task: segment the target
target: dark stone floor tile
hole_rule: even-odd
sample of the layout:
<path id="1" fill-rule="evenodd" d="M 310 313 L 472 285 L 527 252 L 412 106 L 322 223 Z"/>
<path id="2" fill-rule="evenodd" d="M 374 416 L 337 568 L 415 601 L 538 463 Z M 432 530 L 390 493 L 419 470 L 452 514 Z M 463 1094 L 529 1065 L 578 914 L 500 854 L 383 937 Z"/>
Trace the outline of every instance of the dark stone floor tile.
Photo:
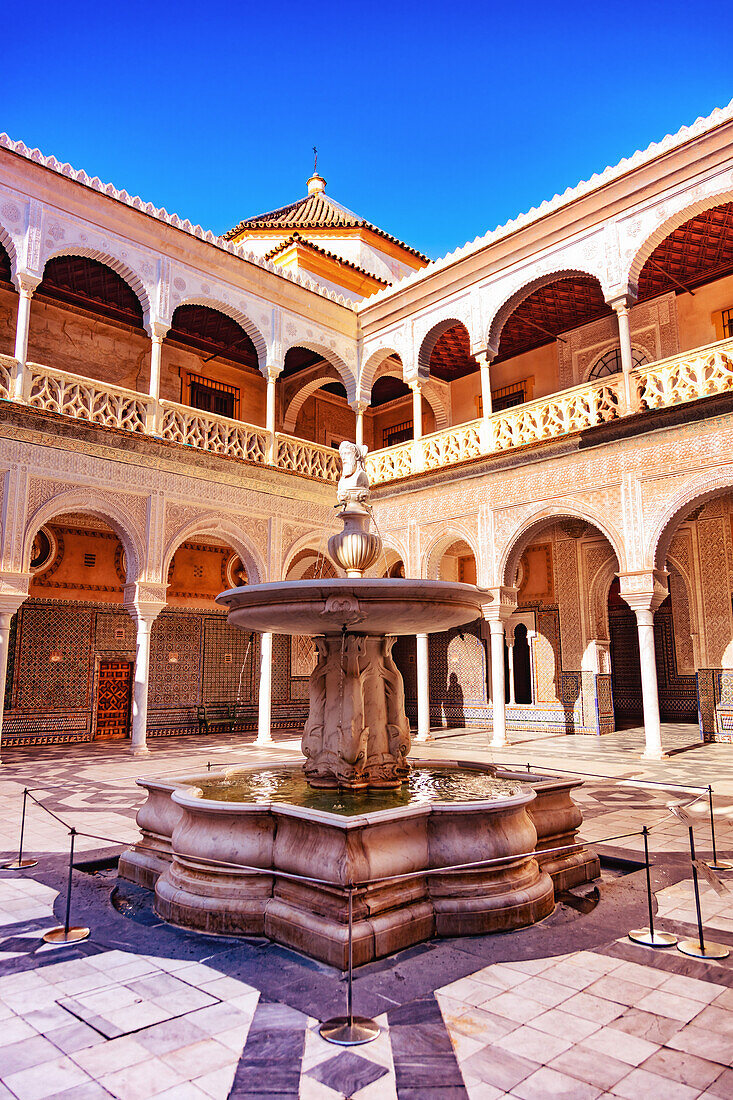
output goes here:
<path id="1" fill-rule="evenodd" d="M 389 1021 L 390 1027 L 398 1025 L 429 1023 L 443 1021 L 440 1009 L 435 998 L 431 997 L 412 1001 L 389 1010 Z"/>
<path id="2" fill-rule="evenodd" d="M 398 1089 L 402 1087 L 419 1088 L 434 1088 L 450 1086 L 463 1086 L 463 1079 L 454 1055 L 425 1055 L 403 1060 L 395 1060 L 395 1072 Z"/>
<path id="3" fill-rule="evenodd" d="M 344 1051 L 309 1070 L 307 1075 L 314 1078 L 329 1088 L 348 1096 L 380 1079 L 389 1072 L 386 1068 L 360 1056 L 351 1051 Z"/>
<path id="4" fill-rule="evenodd" d="M 404 1087 L 398 1088 L 398 1100 L 468 1100 L 469 1095 L 464 1086 L 448 1086 L 435 1088 L 425 1087 L 416 1088 Z"/>
<path id="5" fill-rule="evenodd" d="M 449 1035 L 442 1018 L 438 1021 L 426 1022 L 416 1025 L 392 1025 L 390 1029 L 390 1039 L 395 1060 L 400 1059 L 417 1057 L 422 1054 L 435 1054 L 439 1052 L 448 1052 L 452 1054 L 453 1050 Z"/>

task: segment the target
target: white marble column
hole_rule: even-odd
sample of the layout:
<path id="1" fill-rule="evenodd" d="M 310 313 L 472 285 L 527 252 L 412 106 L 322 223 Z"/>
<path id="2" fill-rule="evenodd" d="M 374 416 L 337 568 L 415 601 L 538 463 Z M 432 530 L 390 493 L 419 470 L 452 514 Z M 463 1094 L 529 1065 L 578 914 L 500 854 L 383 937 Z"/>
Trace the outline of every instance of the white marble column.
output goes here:
<path id="1" fill-rule="evenodd" d="M 416 669 L 417 691 L 417 729 L 416 742 L 425 742 L 430 740 L 430 708 L 429 685 L 429 639 L 427 634 L 421 633 L 416 635 Z"/>
<path id="2" fill-rule="evenodd" d="M 5 574 L 0 577 L 0 743 L 2 738 L 5 691 L 7 679 L 7 673 L 11 620 L 27 597 L 27 589 L 30 578 L 30 574 Z"/>
<path id="3" fill-rule="evenodd" d="M 491 383 L 490 374 L 490 364 L 492 357 L 488 351 L 476 353 L 475 358 L 479 364 L 480 372 L 480 381 L 482 404 L 482 417 L 486 418 L 492 415 Z"/>
<path id="4" fill-rule="evenodd" d="M 19 295 L 14 354 L 16 362 L 15 374 L 13 379 L 12 396 L 15 400 L 22 400 L 25 396 L 27 350 L 28 344 L 32 295 L 40 281 L 38 277 L 20 273 L 16 276 Z"/>
<path id="5" fill-rule="evenodd" d="M 654 625 L 654 611 L 635 609 L 639 642 L 642 694 L 645 735 L 645 745 L 644 758 L 654 760 L 663 759 L 665 755 L 662 747 L 655 648 Z"/>
<path id="6" fill-rule="evenodd" d="M 509 677 L 509 704 L 514 706 L 516 701 L 515 696 L 515 687 L 514 650 L 514 641 L 507 638 L 508 663 Z"/>
<path id="7" fill-rule="evenodd" d="M 255 744 L 271 743 L 272 682 L 273 634 L 266 632 L 261 634 L 261 655 L 258 702 L 258 730 Z"/>
<path id="8" fill-rule="evenodd" d="M 143 755 L 148 753 L 147 740 L 148 692 L 149 680 L 150 642 L 152 626 L 160 611 L 134 609 L 132 613 L 136 623 L 136 655 L 133 694 L 132 725 L 130 751 L 132 755 Z"/>
<path id="9" fill-rule="evenodd" d="M 355 434 L 355 444 L 361 448 L 364 444 L 364 414 L 369 405 L 365 402 L 357 401 L 353 407 L 356 415 Z"/>
<path id="10" fill-rule="evenodd" d="M 491 633 L 492 698 L 493 726 L 491 745 L 495 747 L 505 746 L 507 742 L 506 732 L 505 673 L 504 655 L 505 641 L 504 635 L 505 625 L 503 621 L 491 620 L 489 624 Z"/>
<path id="11" fill-rule="evenodd" d="M 413 437 L 416 441 L 422 438 L 422 384 L 418 381 L 413 381 L 408 384 L 412 392 L 413 414 Z"/>
<path id="12" fill-rule="evenodd" d="M 159 399 L 163 341 L 168 330 L 168 326 L 153 321 L 150 332 L 151 338 L 151 350 L 149 384 L 149 394 L 152 399 L 150 412 L 148 417 L 147 430 L 153 434 L 158 434 L 160 430 L 160 419 Z"/>
<path id="13" fill-rule="evenodd" d="M 266 397 L 266 429 L 268 437 L 267 450 L 267 462 L 272 465 L 276 465 L 277 457 L 276 424 L 276 383 L 281 367 L 268 366 L 266 377 L 267 386 Z"/>
<path id="14" fill-rule="evenodd" d="M 644 759 L 659 760 L 665 757 L 661 737 L 654 631 L 654 614 L 668 593 L 666 572 L 657 569 L 624 574 L 619 572 L 620 594 L 636 615 L 639 644 L 645 742 Z"/>
<path id="15" fill-rule="evenodd" d="M 632 413 L 635 408 L 635 404 L 630 377 L 634 367 L 630 330 L 630 307 L 632 300 L 627 296 L 610 302 L 617 316 L 620 351 L 621 361 L 624 379 L 624 393 L 627 412 Z"/>

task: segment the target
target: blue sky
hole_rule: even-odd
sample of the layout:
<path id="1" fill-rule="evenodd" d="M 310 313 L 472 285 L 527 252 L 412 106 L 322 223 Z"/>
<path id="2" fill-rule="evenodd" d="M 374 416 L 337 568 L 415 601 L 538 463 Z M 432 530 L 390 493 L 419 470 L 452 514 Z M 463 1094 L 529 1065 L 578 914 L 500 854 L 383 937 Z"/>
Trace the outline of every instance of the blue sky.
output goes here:
<path id="1" fill-rule="evenodd" d="M 249 215 L 282 205 L 302 195 L 312 167 L 312 144 L 319 147 L 319 167 L 334 198 L 435 258 L 727 102 L 733 97 L 733 64 L 728 46 L 731 4 L 714 2 L 514 3 L 437 2 L 303 3 L 138 2 L 53 4 L 40 0 L 14 8 L 0 96 L 0 130 L 219 233 Z"/>

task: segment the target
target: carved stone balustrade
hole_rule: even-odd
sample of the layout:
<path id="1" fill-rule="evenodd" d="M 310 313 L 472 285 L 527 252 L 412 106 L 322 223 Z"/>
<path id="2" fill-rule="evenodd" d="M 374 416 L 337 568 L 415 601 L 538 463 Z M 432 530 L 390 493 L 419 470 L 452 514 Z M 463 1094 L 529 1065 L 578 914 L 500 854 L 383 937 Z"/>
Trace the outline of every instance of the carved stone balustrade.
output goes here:
<path id="1" fill-rule="evenodd" d="M 336 450 L 284 434 L 276 433 L 276 467 L 327 481 L 338 481 L 340 470 L 339 456 Z"/>
<path id="2" fill-rule="evenodd" d="M 167 441 L 190 446 L 213 453 L 264 464 L 266 460 L 267 444 L 267 434 L 265 430 L 234 420 L 168 401 L 161 401 L 161 437 Z"/>
<path id="3" fill-rule="evenodd" d="M 685 353 L 639 368 L 634 372 L 639 411 L 666 407 L 721 393 L 733 389 L 733 339 L 727 339 L 700 349 Z"/>
<path id="4" fill-rule="evenodd" d="M 28 391 L 28 403 L 31 407 L 88 421 L 93 423 L 137 433 L 144 433 L 152 399 L 138 392 L 30 363 L 28 367 L 29 378 Z"/>
<path id="5" fill-rule="evenodd" d="M 12 388 L 13 371 L 15 366 L 16 361 L 10 356 L 0 355 L 0 399 L 10 399 Z"/>

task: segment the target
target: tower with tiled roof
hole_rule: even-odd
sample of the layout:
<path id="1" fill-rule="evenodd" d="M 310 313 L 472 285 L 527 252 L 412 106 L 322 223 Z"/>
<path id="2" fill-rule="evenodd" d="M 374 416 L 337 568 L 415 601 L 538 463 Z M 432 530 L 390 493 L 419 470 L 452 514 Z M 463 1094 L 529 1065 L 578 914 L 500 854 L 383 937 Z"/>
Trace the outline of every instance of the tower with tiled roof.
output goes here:
<path id="1" fill-rule="evenodd" d="M 429 260 L 415 249 L 354 213 L 326 194 L 326 180 L 315 171 L 307 182 L 307 194 L 296 202 L 242 221 L 224 235 L 226 239 L 242 244 L 256 255 L 267 259 L 279 266 L 304 274 L 324 286 L 357 301 L 425 266 Z"/>

